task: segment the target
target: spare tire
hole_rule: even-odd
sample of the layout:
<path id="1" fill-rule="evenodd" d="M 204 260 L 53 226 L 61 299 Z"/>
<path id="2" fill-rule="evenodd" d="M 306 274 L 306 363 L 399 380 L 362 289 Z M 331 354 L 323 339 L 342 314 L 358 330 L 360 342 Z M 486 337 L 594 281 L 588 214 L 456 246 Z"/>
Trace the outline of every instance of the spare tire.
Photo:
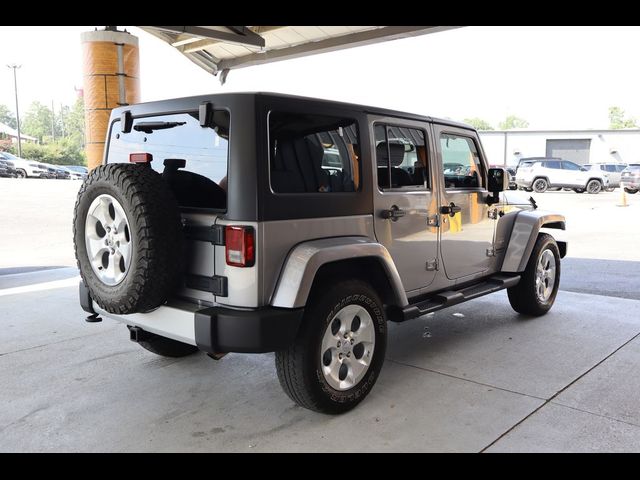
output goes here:
<path id="1" fill-rule="evenodd" d="M 89 174 L 79 191 L 76 203 L 73 225 L 75 254 L 81 276 L 93 299 L 101 308 L 111 313 L 124 314 L 149 311 L 163 304 L 181 280 L 182 266 L 182 229 L 179 209 L 175 198 L 162 177 L 147 165 L 129 164 L 108 164 L 96 168 Z"/>

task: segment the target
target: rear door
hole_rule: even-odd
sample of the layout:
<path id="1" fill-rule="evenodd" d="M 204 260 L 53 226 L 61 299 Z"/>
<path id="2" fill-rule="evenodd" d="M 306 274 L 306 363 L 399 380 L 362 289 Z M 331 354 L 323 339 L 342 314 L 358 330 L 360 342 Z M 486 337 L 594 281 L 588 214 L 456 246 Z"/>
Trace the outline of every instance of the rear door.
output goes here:
<path id="1" fill-rule="evenodd" d="M 152 155 L 151 167 L 161 174 L 180 205 L 185 234 L 185 247 L 183 252 L 175 252 L 184 255 L 185 266 L 184 287 L 178 294 L 184 297 L 211 302 L 215 302 L 215 249 L 213 234 L 217 217 L 226 211 L 226 182 L 228 159 L 229 114 L 225 111 L 216 111 L 214 119 L 219 125 L 200 127 L 198 112 L 186 112 L 135 118 L 131 132 L 123 133 L 117 121 L 111 129 L 107 158 L 109 163 L 130 162 L 130 153 L 147 153 Z"/>
<path id="2" fill-rule="evenodd" d="M 377 177 L 377 186 L 374 190 L 374 200 L 375 216 L 374 227 L 377 240 L 385 246 L 391 255 L 402 279 L 406 291 L 410 293 L 428 285 L 434 280 L 437 267 L 437 200 L 433 188 L 432 162 L 433 150 L 429 143 L 426 125 L 420 122 L 381 117 L 376 117 L 371 125 L 373 142 L 372 149 L 375 164 L 374 173 Z"/>

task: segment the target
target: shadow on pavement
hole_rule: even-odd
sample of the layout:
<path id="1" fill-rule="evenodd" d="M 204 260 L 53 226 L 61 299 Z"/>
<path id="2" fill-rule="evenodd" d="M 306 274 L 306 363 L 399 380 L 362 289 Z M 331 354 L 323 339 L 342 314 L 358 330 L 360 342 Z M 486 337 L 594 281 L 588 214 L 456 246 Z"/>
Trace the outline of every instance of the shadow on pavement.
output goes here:
<path id="1" fill-rule="evenodd" d="M 560 289 L 567 291 L 640 300 L 640 262 L 598 259 L 576 258 L 566 257 L 562 262 Z"/>

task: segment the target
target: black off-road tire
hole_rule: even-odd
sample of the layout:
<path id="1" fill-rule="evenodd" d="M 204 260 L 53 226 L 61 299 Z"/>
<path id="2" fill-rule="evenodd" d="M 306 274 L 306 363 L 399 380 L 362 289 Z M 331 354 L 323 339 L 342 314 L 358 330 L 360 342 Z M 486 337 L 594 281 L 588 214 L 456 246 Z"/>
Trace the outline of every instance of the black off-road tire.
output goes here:
<path id="1" fill-rule="evenodd" d="M 89 290 L 92 298 L 102 308 L 110 313 L 125 314 L 150 311 L 163 304 L 179 283 L 182 275 L 183 241 L 180 213 L 176 200 L 161 176 L 147 165 L 131 164 L 108 164 L 95 168 L 84 181 L 77 196 L 73 225 L 75 255 L 82 279 Z M 89 207 L 95 198 L 103 194 L 109 194 L 121 204 L 128 218 L 132 249 L 130 265 L 123 280 L 119 284 L 111 286 L 102 282 L 93 271 L 88 257 L 85 238 L 85 223 Z"/>
<path id="2" fill-rule="evenodd" d="M 509 301 L 513 309 L 517 312 L 524 314 L 535 316 L 540 316 L 545 314 L 550 310 L 554 303 L 557 293 L 560 281 L 560 254 L 559 249 L 555 240 L 551 235 L 545 234 L 539 234 L 526 267 L 522 274 L 520 282 L 515 286 L 507 289 Z M 554 257 L 555 261 L 555 282 L 552 292 L 547 301 L 543 302 L 536 296 L 536 269 L 539 258 L 545 250 L 550 250 Z"/>
<path id="3" fill-rule="evenodd" d="M 322 413 L 337 414 L 345 412 L 353 408 L 363 400 L 375 384 L 385 358 L 387 329 L 382 302 L 377 294 L 370 285 L 360 280 L 347 280 L 331 285 L 320 285 L 312 295 L 306 307 L 301 326 L 294 344 L 287 350 L 276 352 L 275 360 L 278 378 L 285 393 L 296 403 L 305 408 Z M 332 388 L 325 379 L 321 369 L 321 343 L 326 328 L 340 310 L 349 304 L 357 304 L 364 307 L 371 316 L 375 330 L 375 345 L 372 359 L 369 368 L 363 378 L 349 390 L 341 391 Z"/>
<path id="4" fill-rule="evenodd" d="M 138 341 L 138 344 L 147 350 L 155 354 L 166 357 L 178 358 L 194 354 L 200 350 L 195 346 L 157 335 L 153 334 L 149 332 L 145 332 L 145 339 Z"/>

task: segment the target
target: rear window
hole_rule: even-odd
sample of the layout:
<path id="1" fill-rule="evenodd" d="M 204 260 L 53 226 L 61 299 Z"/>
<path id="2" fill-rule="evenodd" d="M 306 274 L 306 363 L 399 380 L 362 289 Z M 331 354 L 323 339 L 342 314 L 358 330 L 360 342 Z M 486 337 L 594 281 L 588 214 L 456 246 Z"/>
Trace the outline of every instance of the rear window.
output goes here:
<path id="1" fill-rule="evenodd" d="M 346 118 L 312 114 L 276 112 L 269 113 L 270 171 L 271 189 L 276 193 L 328 193 L 355 192 L 360 190 L 360 161 L 358 133 L 355 120 Z"/>
<path id="2" fill-rule="evenodd" d="M 120 121 L 115 122 L 111 130 L 108 151 L 108 163 L 127 163 L 131 153 L 148 153 L 152 155 L 151 167 L 163 175 L 171 187 L 180 205 L 184 207 L 226 209 L 226 191 L 229 149 L 228 145 L 229 131 L 229 112 L 220 110 L 214 112 L 212 126 L 200 127 L 198 112 L 147 117 L 134 119 L 132 131 L 128 133 L 121 132 Z"/>

